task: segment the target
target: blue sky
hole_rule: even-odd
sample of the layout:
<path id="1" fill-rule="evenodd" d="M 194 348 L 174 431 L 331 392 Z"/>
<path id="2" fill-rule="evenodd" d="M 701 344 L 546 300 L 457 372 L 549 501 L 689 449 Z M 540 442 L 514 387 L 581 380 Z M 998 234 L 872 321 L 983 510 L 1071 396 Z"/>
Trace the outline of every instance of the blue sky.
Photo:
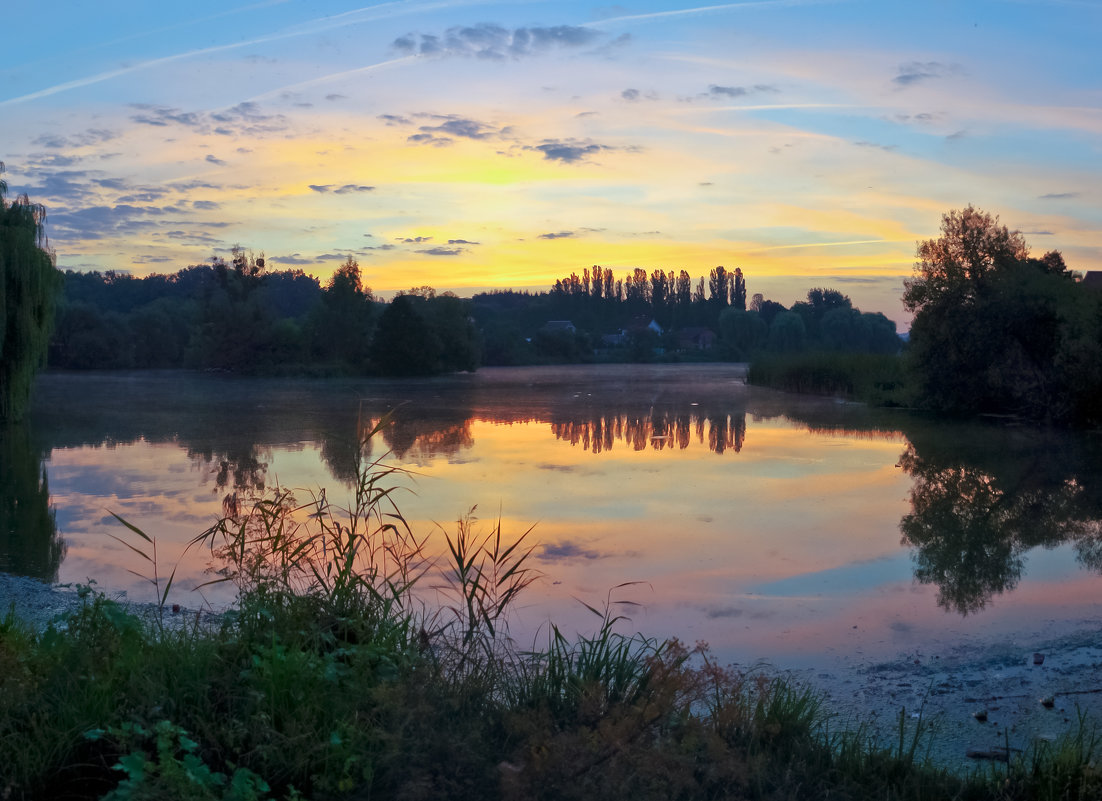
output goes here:
<path id="1" fill-rule="evenodd" d="M 862 307 L 907 323 L 898 300 L 918 240 L 936 235 L 942 213 L 972 203 L 1025 233 L 1035 252 L 1059 249 L 1073 269 L 1102 269 L 1102 2 L 819 2 L 792 0 L 735 3 L 647 2 L 616 4 L 399 0 L 371 5 L 336 0 L 241 2 L 43 1 L 5 9 L 5 55 L 0 71 L 0 152 L 12 194 L 25 192 L 48 207 L 49 236 L 61 268 L 169 272 L 240 245 L 266 255 L 272 268 L 297 267 L 325 279 L 349 254 L 358 260 L 368 283 L 381 294 L 427 284 L 464 295 L 488 287 L 539 288 L 596 263 L 621 274 L 635 267 L 707 273 L 715 265 L 743 268 L 750 289 L 789 305 L 813 286 L 838 287 Z"/>

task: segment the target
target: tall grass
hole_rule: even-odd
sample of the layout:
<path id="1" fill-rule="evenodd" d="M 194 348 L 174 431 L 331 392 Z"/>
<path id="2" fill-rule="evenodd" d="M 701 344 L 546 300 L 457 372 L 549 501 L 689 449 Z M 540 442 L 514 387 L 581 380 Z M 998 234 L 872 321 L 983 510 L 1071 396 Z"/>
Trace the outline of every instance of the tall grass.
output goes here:
<path id="1" fill-rule="evenodd" d="M 499 520 L 483 530 L 472 511 L 459 519 L 441 554 L 428 553 L 428 539 L 413 533 L 394 500 L 401 472 L 365 460 L 346 506 L 335 504 L 320 490 L 303 501 L 278 488 L 235 508 L 192 544 L 210 549 L 222 566 L 216 581 L 233 581 L 239 594 L 235 610 L 212 622 L 194 617 L 184 625 L 165 624 L 166 584 L 155 575 L 154 536 L 128 525 L 134 547 L 148 554 L 162 614 L 150 625 L 90 587 L 82 588 L 80 609 L 36 634 L 10 614 L 0 624 L 0 798 L 221 799 L 439 798 L 774 799 L 1043 799 L 1099 797 L 1098 740 L 1085 719 L 1076 739 L 1036 748 L 996 773 L 961 777 L 932 767 L 922 758 L 923 727 L 908 730 L 902 714 L 897 748 L 880 748 L 860 729 L 832 733 L 829 715 L 813 692 L 767 671 L 743 671 L 718 665 L 706 647 L 619 633 L 630 585 L 613 588 L 602 607 L 593 605 L 594 633 L 571 638 L 552 624 L 543 649 L 521 650 L 508 637 L 509 609 L 538 575 L 531 565 L 530 531 L 507 537 Z M 444 599 L 434 607 L 425 600 L 436 592 Z M 426 588 L 429 575 L 444 583 Z"/>
<path id="2" fill-rule="evenodd" d="M 812 351 L 794 354 L 762 352 L 755 356 L 748 371 L 747 381 L 752 384 L 793 392 L 840 397 L 883 406 L 908 405 L 905 369 L 902 357 L 894 355 L 863 354 Z"/>

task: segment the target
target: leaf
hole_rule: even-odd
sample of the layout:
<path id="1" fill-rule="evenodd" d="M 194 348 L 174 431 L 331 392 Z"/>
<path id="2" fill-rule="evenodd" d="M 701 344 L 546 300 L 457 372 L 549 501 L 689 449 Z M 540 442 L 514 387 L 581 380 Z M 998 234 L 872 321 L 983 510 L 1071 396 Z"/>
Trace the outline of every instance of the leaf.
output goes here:
<path id="1" fill-rule="evenodd" d="M 107 533 L 108 536 L 120 543 L 151 563 L 153 562 L 152 558 L 142 551 L 114 534 Z"/>
<path id="2" fill-rule="evenodd" d="M 121 523 L 133 532 L 149 543 L 153 545 L 153 540 L 141 530 L 118 515 L 110 510 L 106 510 Z"/>

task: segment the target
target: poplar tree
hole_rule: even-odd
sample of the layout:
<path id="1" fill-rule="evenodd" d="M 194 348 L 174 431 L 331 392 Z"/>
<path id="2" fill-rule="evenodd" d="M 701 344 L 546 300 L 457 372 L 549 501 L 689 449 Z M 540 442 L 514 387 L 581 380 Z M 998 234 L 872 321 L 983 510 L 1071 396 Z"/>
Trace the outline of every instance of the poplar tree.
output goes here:
<path id="1" fill-rule="evenodd" d="M 0 420 L 10 421 L 19 419 L 25 411 L 35 373 L 44 362 L 53 321 L 55 299 L 61 284 L 61 277 L 54 265 L 53 255 L 48 249 L 44 228 L 46 216 L 44 206 L 31 203 L 26 194 L 9 203 L 6 199 L 7 184 L 0 178 Z M 0 174 L 4 167 L 0 161 Z"/>

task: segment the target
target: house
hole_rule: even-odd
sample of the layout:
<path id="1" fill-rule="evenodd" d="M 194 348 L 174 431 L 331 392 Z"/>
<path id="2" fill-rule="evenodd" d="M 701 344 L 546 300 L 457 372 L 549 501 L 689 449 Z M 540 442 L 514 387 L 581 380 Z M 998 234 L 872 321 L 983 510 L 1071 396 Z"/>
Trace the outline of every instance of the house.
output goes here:
<path id="1" fill-rule="evenodd" d="M 709 327 L 686 327 L 677 332 L 679 350 L 711 350 L 715 345 L 717 336 Z"/>
<path id="2" fill-rule="evenodd" d="M 645 316 L 640 316 L 632 319 L 624 331 L 627 334 L 637 334 L 649 331 L 659 336 L 663 334 L 663 328 L 659 325 L 655 319 Z"/>
<path id="3" fill-rule="evenodd" d="M 1084 287 L 1095 290 L 1102 290 L 1102 271 L 1091 270 L 1093 271 L 1087 271 L 1081 280 L 1080 284 Z"/>
<path id="4" fill-rule="evenodd" d="M 549 333 L 568 333 L 572 334 L 576 332 L 576 328 L 570 320 L 552 320 L 547 322 L 540 330 Z"/>

